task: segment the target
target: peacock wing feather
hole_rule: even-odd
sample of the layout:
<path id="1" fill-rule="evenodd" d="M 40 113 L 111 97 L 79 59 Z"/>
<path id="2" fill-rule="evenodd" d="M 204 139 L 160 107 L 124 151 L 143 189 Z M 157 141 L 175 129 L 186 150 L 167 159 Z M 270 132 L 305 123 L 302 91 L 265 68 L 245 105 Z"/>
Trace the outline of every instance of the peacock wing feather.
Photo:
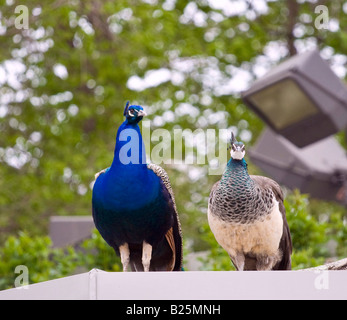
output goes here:
<path id="1" fill-rule="evenodd" d="M 160 178 L 162 182 L 170 196 L 173 204 L 173 208 L 175 213 L 173 218 L 174 220 L 173 227 L 166 233 L 165 237 L 172 251 L 172 262 L 170 267 L 172 271 L 181 271 L 182 267 L 183 256 L 182 237 L 182 233 L 181 226 L 177 209 L 175 201 L 174 193 L 171 186 L 170 180 L 168 175 L 164 169 L 158 165 L 154 164 L 147 164 L 147 168 L 152 171 Z"/>

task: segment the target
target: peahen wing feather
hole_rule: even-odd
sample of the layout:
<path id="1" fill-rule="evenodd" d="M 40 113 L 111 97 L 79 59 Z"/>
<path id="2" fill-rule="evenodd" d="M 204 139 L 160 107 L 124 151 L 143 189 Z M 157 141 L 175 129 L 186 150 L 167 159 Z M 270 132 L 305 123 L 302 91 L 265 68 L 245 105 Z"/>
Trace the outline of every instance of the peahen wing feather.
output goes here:
<path id="1" fill-rule="evenodd" d="M 273 270 L 291 270 L 291 263 L 292 243 L 291 236 L 288 224 L 286 217 L 286 213 L 283 201 L 284 201 L 284 197 L 283 192 L 281 188 L 278 183 L 269 178 L 261 176 L 250 176 L 252 180 L 258 184 L 262 189 L 270 188 L 274 194 L 279 204 L 279 208 L 282 215 L 283 223 L 283 232 L 279 247 L 282 253 L 282 258 L 273 268 Z"/>

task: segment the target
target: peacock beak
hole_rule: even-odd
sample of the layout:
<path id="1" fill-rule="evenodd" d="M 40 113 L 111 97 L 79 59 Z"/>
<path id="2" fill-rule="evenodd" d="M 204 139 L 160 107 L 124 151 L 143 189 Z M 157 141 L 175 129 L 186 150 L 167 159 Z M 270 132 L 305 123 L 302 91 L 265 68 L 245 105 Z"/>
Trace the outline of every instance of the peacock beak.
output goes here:
<path id="1" fill-rule="evenodd" d="M 139 110 L 138 112 L 138 116 L 143 116 L 141 117 L 147 116 L 147 113 L 143 110 Z"/>

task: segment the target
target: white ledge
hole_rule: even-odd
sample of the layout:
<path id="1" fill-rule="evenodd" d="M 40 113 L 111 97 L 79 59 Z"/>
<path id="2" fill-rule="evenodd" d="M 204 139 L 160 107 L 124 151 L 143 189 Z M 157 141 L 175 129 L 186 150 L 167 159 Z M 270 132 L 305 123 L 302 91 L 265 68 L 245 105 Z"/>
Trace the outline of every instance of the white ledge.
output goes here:
<path id="1" fill-rule="evenodd" d="M 169 272 L 134 273 L 108 272 L 94 269 L 87 273 L 31 285 L 24 288 L 11 289 L 0 292 L 0 300 L 13 299 L 43 300 L 52 299 L 81 299 L 102 300 L 106 299 L 123 300 L 223 300 L 246 299 L 274 299 L 278 300 L 287 299 L 347 299 L 347 271 L 321 271 L 317 270 L 301 272 L 293 271 L 261 272 Z"/>

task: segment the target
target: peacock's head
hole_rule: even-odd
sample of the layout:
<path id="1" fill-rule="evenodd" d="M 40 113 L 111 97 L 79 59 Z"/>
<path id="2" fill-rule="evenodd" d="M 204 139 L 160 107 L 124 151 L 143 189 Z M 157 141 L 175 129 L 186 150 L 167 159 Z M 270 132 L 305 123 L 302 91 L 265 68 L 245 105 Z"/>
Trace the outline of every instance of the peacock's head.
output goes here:
<path id="1" fill-rule="evenodd" d="M 136 124 L 140 122 L 143 118 L 143 117 L 147 115 L 146 113 L 141 106 L 135 105 L 134 105 L 129 106 L 129 101 L 128 101 L 124 110 L 124 116 L 125 116 L 128 123 L 131 124 Z"/>
<path id="2" fill-rule="evenodd" d="M 241 160 L 244 158 L 245 154 L 245 146 L 242 142 L 238 142 L 235 137 L 233 133 L 231 135 L 231 149 L 230 154 L 232 159 L 235 160 Z"/>

